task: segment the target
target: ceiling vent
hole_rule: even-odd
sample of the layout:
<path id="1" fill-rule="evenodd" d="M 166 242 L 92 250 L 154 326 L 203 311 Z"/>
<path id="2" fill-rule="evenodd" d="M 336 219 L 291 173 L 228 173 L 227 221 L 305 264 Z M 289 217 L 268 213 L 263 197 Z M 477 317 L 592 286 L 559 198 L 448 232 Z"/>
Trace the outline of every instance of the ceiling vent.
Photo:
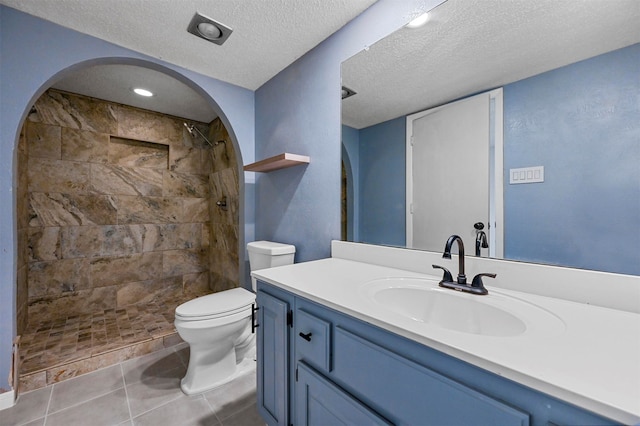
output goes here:
<path id="1" fill-rule="evenodd" d="M 347 98 L 356 94 L 357 93 L 353 90 L 345 86 L 342 86 L 341 97 L 343 100 Z"/>

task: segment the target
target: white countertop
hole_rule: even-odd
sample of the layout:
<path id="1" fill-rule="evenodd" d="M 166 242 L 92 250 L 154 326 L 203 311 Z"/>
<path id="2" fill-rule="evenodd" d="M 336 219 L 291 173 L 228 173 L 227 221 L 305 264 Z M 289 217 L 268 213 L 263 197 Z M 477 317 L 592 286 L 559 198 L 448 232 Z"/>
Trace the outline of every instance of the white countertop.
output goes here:
<path id="1" fill-rule="evenodd" d="M 412 320 L 374 303 L 363 294 L 363 287 L 367 282 L 383 278 L 399 277 L 431 279 L 436 288 L 440 277 L 438 270 L 431 275 L 337 258 L 319 260 L 252 272 L 252 276 L 303 297 L 352 316 L 552 396 L 625 424 L 640 423 L 640 314 L 499 288 L 492 288 L 489 278 L 484 281 L 490 295 L 473 297 L 513 297 L 533 304 L 558 317 L 565 326 L 556 327 L 552 333 L 532 332 L 510 337 L 484 336 L 454 331 Z M 527 328 L 536 329 L 536 324 L 527 322 Z"/>

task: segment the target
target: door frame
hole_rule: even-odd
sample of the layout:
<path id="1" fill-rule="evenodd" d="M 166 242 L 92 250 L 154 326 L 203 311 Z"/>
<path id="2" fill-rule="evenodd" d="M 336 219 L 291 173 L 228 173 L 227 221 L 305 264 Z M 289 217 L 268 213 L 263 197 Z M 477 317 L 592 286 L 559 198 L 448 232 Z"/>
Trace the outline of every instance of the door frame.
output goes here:
<path id="1" fill-rule="evenodd" d="M 499 88 L 486 92 L 477 95 L 489 95 L 490 103 L 490 124 L 489 145 L 490 149 L 489 194 L 489 218 L 490 228 L 487 234 L 489 239 L 489 257 L 503 258 L 504 254 L 504 168 L 503 147 L 504 143 L 503 120 L 503 88 Z M 406 118 L 406 228 L 406 244 L 408 248 L 413 248 L 413 215 L 412 211 L 413 201 L 413 128 L 414 121 L 452 105 L 469 99 L 465 98 L 460 100 L 409 115 Z"/>

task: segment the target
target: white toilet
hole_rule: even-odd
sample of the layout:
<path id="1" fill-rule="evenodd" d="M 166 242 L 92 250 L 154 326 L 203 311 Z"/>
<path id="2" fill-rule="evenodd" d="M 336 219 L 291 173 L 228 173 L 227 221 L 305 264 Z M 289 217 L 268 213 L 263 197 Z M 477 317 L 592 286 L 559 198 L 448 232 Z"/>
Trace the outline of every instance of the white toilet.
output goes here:
<path id="1" fill-rule="evenodd" d="M 252 367 L 255 350 L 255 336 L 252 332 L 251 322 L 252 306 L 255 302 L 255 294 L 243 288 L 236 288 L 196 298 L 176 307 L 174 325 L 180 337 L 190 345 L 190 357 L 186 375 L 181 381 L 181 389 L 185 394 L 190 395 L 204 392 L 227 382 Z M 258 241 L 247 244 L 251 271 L 292 264 L 294 259 L 295 246 L 265 241 Z M 256 282 L 252 278 L 252 289 L 256 290 Z"/>

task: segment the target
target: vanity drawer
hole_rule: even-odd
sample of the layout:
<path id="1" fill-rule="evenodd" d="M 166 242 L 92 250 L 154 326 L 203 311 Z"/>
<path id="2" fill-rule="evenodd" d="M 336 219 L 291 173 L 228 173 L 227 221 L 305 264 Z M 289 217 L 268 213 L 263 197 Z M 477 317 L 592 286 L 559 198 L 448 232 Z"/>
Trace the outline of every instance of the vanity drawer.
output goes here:
<path id="1" fill-rule="evenodd" d="M 296 356 L 297 360 L 303 360 L 318 369 L 327 372 L 331 371 L 330 361 L 331 347 L 331 323 L 316 316 L 302 309 L 297 309 L 294 322 L 295 326 L 295 332 L 294 336 Z"/>

